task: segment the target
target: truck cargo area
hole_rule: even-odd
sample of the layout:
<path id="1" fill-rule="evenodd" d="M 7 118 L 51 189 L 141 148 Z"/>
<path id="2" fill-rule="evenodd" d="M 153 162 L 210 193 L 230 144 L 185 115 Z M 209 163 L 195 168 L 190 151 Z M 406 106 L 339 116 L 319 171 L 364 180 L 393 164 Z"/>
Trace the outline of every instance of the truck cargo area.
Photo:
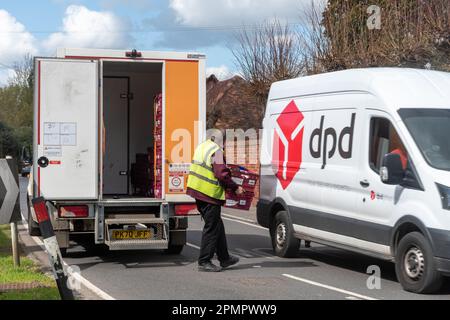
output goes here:
<path id="1" fill-rule="evenodd" d="M 158 164 L 155 160 L 162 157 L 161 150 L 156 144 L 156 140 L 161 140 L 162 134 L 161 130 L 162 117 L 158 119 L 155 112 L 155 99 L 162 94 L 163 70 L 163 62 L 114 62 L 104 61 L 103 66 L 103 139 L 102 144 L 103 164 L 101 169 L 103 173 L 103 200 L 108 201 L 132 201 L 136 199 L 156 199 L 161 198 L 161 192 L 155 192 L 155 187 L 161 179 L 162 170 L 158 170 Z"/>

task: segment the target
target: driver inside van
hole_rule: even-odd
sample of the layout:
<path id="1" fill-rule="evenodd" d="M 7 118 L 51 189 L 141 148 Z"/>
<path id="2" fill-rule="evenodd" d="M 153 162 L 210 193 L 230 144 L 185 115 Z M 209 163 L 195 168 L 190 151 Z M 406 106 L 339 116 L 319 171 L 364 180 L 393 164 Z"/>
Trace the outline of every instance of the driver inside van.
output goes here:
<path id="1" fill-rule="evenodd" d="M 397 133 L 393 127 L 391 125 L 390 130 L 390 153 L 399 155 L 402 165 L 403 170 L 406 170 L 407 166 L 408 157 L 407 152 Z"/>

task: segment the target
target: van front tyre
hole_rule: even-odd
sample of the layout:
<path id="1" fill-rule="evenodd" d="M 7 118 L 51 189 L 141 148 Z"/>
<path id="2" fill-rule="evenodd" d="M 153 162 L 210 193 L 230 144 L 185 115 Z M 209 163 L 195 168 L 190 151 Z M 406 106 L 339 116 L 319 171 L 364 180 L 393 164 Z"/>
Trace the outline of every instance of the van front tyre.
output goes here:
<path id="1" fill-rule="evenodd" d="M 292 224 L 288 215 L 287 211 L 279 211 L 276 215 L 272 224 L 270 232 L 271 234 L 272 245 L 276 255 L 280 257 L 294 257 L 298 252 L 300 245 L 300 239 L 295 238 Z"/>
<path id="2" fill-rule="evenodd" d="M 430 244 L 424 236 L 418 232 L 413 232 L 408 234 L 401 239 L 397 249 L 396 258 L 396 265 L 395 265 L 397 277 L 404 290 L 411 292 L 424 294 L 429 293 L 433 293 L 439 290 L 443 282 L 443 276 L 437 271 L 432 249 Z"/>

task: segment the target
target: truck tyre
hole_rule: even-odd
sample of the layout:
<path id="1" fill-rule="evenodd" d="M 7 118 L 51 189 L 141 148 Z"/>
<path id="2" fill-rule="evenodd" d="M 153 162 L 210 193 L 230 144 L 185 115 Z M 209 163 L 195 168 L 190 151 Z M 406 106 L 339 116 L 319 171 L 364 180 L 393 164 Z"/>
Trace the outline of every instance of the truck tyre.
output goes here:
<path id="1" fill-rule="evenodd" d="M 28 226 L 28 232 L 30 236 L 41 236 L 40 228 L 39 227 L 38 223 L 33 220 L 31 213 L 30 205 L 28 201 L 27 200 L 28 210 L 28 216 L 27 220 Z"/>
<path id="2" fill-rule="evenodd" d="M 167 254 L 175 254 L 173 255 L 179 254 L 181 253 L 184 247 L 184 245 L 169 245 L 168 250 L 167 248 L 164 252 Z"/>
<path id="3" fill-rule="evenodd" d="M 396 264 L 395 268 L 397 277 L 404 290 L 415 293 L 420 293 L 424 294 L 429 293 L 433 293 L 439 290 L 443 282 L 443 276 L 437 271 L 431 246 L 427 239 L 420 232 L 411 232 L 401 239 L 396 252 Z"/>
<path id="4" fill-rule="evenodd" d="M 61 256 L 64 257 L 62 258 L 67 257 L 67 248 L 60 248 Z"/>
<path id="5" fill-rule="evenodd" d="M 281 211 L 276 214 L 270 230 L 272 245 L 276 255 L 280 257 L 294 257 L 298 252 L 300 245 L 300 240 L 294 237 L 293 227 L 288 214 L 286 211 Z"/>

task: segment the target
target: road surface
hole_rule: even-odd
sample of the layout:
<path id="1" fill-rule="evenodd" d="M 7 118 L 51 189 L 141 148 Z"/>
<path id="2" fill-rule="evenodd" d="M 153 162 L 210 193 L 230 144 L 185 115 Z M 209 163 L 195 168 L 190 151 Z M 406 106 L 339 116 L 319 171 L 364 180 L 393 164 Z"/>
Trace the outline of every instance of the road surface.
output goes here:
<path id="1" fill-rule="evenodd" d="M 229 249 L 231 253 L 240 257 L 241 261 L 236 267 L 219 273 L 201 273 L 197 271 L 197 260 L 201 238 L 202 221 L 198 216 L 189 218 L 188 244 L 180 255 L 169 255 L 156 251 L 139 251 L 111 252 L 99 250 L 88 244 L 76 243 L 68 252 L 68 257 L 64 260 L 70 265 L 75 265 L 80 268 L 82 277 L 115 299 L 190 299 L 199 300 L 208 299 L 231 300 L 261 299 L 265 300 L 290 299 L 349 299 L 354 300 L 387 299 L 450 299 L 450 280 L 446 283 L 441 293 L 433 295 L 418 295 L 404 292 L 395 277 L 394 264 L 350 252 L 314 244 L 311 249 L 301 248 L 296 258 L 286 259 L 273 256 L 268 230 L 256 225 L 254 212 L 244 212 L 227 209 L 223 216 L 227 235 Z M 369 266 L 378 266 L 381 271 L 380 289 L 369 289 L 367 283 L 370 275 L 366 273 Z M 21 178 L 22 208 L 25 200 L 26 180 Z"/>

